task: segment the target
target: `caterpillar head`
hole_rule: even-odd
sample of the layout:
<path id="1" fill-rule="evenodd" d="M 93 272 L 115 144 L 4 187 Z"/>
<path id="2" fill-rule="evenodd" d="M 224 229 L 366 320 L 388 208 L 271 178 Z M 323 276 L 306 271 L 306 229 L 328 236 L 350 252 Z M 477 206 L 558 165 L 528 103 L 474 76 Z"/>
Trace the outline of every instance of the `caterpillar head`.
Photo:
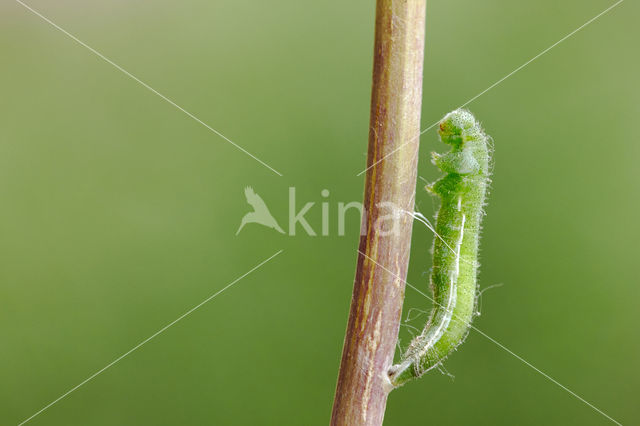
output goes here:
<path id="1" fill-rule="evenodd" d="M 452 173 L 462 175 L 472 175 L 479 174 L 486 175 L 488 171 L 488 155 L 487 138 L 480 125 L 472 114 L 468 110 L 458 109 L 447 114 L 439 124 L 439 134 L 442 142 L 452 145 L 452 150 L 444 155 L 432 153 L 432 162 L 446 173 Z"/>
<path id="2" fill-rule="evenodd" d="M 472 113 L 463 109 L 458 109 L 449 113 L 440 121 L 439 128 L 439 134 L 442 142 L 455 146 L 460 145 L 465 134 L 475 133 L 480 130 L 480 127 Z"/>

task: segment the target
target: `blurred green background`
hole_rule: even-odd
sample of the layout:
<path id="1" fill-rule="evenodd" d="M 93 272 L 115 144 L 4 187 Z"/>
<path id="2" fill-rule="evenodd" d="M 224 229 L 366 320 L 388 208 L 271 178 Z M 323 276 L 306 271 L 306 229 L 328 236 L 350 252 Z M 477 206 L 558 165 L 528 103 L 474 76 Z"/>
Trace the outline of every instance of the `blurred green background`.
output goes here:
<path id="1" fill-rule="evenodd" d="M 361 201 L 366 151 L 372 60 L 374 1 L 128 1 L 30 0 L 31 6 L 285 175 L 277 176 L 15 2 L 0 3 L 0 233 L 0 424 L 19 423 L 280 249 L 285 252 L 29 422 L 34 425 L 324 425 L 329 419 L 354 276 L 359 218 L 350 210 L 345 237 L 337 235 L 337 202 Z M 638 258 L 640 191 L 639 147 L 636 129 L 640 112 L 638 3 L 627 1 L 468 105 L 495 139 L 495 169 L 482 242 L 481 287 L 504 284 L 483 294 L 477 327 L 623 424 L 639 424 L 640 368 Z M 524 2 L 455 0 L 429 2 L 422 124 L 425 128 L 608 7 L 612 1 Z M 452 377 L 435 372 L 391 394 L 387 408 L 386 425 L 606 425 L 610 421 L 474 331 L 445 365 Z M 287 225 L 289 186 L 296 186 L 298 203 L 316 202 L 306 218 L 319 233 L 322 200 L 331 203 L 331 236 L 283 235 L 253 224 L 235 236 L 241 218 L 249 209 L 242 190 L 249 184 L 261 195 L 283 227 Z M 426 290 L 432 234 L 422 226 L 415 226 L 409 282 Z M 438 177 L 427 153 L 443 149 L 432 129 L 421 138 L 420 176 L 428 181 Z M 419 181 L 418 209 L 431 217 L 437 207 Z M 405 308 L 429 309 L 428 301 L 408 288 Z M 401 343 L 410 340 L 410 327 L 402 327 Z M 424 317 L 408 323 L 420 327 Z"/>

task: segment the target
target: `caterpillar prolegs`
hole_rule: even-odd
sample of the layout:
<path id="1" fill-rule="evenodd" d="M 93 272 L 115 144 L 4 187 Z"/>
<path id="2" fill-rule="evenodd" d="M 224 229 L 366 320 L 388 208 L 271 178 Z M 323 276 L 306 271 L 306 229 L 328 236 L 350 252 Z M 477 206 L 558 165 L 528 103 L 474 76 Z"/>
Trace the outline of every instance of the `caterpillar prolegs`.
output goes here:
<path id="1" fill-rule="evenodd" d="M 422 333 L 414 338 L 399 364 L 394 365 L 389 371 L 389 378 L 394 386 L 399 386 L 439 365 L 466 337 L 475 311 L 478 246 L 481 222 L 489 178 L 489 139 L 473 115 L 466 110 L 458 109 L 446 115 L 439 124 L 439 134 L 441 141 L 453 147 L 447 154 L 432 153 L 432 162 L 447 174 L 428 187 L 428 191 L 442 199 L 434 230 L 437 234 L 433 244 L 433 265 L 430 280 L 434 303 L 433 309 Z"/>

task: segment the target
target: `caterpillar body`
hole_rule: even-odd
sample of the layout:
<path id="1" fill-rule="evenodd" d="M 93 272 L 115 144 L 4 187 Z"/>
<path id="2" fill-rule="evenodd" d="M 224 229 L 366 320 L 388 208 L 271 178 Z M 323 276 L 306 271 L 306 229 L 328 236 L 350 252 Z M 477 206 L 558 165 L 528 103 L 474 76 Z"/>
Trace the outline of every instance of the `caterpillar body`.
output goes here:
<path id="1" fill-rule="evenodd" d="M 433 266 L 430 279 L 434 305 L 429 318 L 421 334 L 414 338 L 399 364 L 393 365 L 389 371 L 389 378 L 395 388 L 421 375 L 440 364 L 466 337 L 475 311 L 478 246 L 481 223 L 489 178 L 489 139 L 474 116 L 466 110 L 458 109 L 446 115 L 439 124 L 439 134 L 441 141 L 453 147 L 447 154 L 432 153 L 432 162 L 447 174 L 427 187 L 428 191 L 442 199 L 436 221 L 435 230 L 437 234 L 433 244 Z"/>

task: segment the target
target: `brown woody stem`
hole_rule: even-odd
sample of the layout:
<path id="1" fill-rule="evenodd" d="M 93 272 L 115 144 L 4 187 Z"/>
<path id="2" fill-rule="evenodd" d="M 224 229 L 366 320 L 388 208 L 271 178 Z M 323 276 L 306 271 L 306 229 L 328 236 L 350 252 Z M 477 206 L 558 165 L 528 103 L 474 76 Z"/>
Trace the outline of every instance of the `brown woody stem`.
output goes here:
<path id="1" fill-rule="evenodd" d="M 392 388 L 387 372 L 393 361 L 401 316 L 410 251 L 412 217 L 401 212 L 414 210 L 420 125 L 426 0 L 377 0 L 376 14 L 373 81 L 363 221 L 353 293 L 331 421 L 331 425 L 382 425 L 388 393 Z"/>

